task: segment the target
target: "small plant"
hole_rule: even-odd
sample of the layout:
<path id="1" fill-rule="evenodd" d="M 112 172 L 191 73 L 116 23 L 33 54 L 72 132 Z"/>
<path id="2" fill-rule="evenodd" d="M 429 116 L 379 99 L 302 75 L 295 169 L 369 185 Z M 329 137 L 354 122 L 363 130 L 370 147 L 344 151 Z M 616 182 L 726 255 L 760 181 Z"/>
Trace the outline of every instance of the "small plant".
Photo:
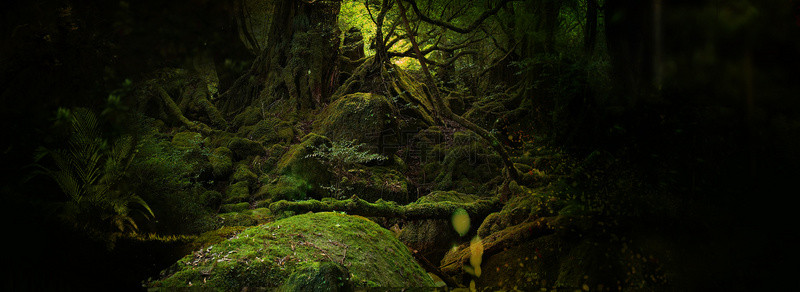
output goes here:
<path id="1" fill-rule="evenodd" d="M 67 121 L 70 133 L 66 148 L 52 150 L 41 147 L 37 152 L 36 159 L 37 163 L 47 156 L 51 157 L 56 169 L 51 169 L 38 164 L 39 172 L 53 178 L 67 198 L 60 208 L 60 217 L 77 227 L 93 233 L 111 231 L 115 229 L 119 232 L 137 231 L 138 227 L 131 214 L 132 210 L 142 211 L 146 218 L 154 213 L 143 199 L 123 188 L 125 174 L 137 152 L 133 138 L 129 136 L 122 136 L 111 143 L 100 136 L 99 123 L 94 113 L 84 108 L 79 108 L 72 111 L 65 109 L 59 109 L 59 118 Z"/>
<path id="2" fill-rule="evenodd" d="M 344 193 L 351 189 L 345 186 L 342 186 L 342 182 L 345 182 L 351 179 L 348 169 L 358 164 L 364 164 L 384 161 L 388 158 L 380 154 L 374 153 L 362 149 L 366 147 L 366 144 L 355 144 L 355 140 L 351 141 L 338 141 L 332 142 L 330 146 L 323 144 L 315 148 L 313 152 L 305 157 L 318 159 L 328 166 L 330 170 L 335 176 L 335 181 L 331 186 L 322 188 L 329 190 L 335 197 L 340 198 L 344 196 Z"/>

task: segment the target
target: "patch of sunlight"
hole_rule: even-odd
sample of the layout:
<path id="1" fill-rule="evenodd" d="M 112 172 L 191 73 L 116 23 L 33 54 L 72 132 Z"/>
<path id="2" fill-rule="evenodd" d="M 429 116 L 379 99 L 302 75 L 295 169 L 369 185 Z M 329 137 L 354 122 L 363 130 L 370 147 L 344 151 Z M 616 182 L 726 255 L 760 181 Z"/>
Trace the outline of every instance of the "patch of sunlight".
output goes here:
<path id="1" fill-rule="evenodd" d="M 452 214 L 451 219 L 452 225 L 456 232 L 461 236 L 466 235 L 470 228 L 470 221 L 469 214 L 463 209 L 459 208 Z"/>

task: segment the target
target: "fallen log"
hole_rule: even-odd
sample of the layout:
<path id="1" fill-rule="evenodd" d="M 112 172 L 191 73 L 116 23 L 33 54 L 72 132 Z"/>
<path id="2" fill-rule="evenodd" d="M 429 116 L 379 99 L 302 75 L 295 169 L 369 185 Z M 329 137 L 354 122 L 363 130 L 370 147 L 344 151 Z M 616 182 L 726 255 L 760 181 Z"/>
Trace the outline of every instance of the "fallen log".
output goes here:
<path id="1" fill-rule="evenodd" d="M 343 200 L 328 200 L 324 201 L 314 200 L 291 202 L 283 200 L 270 204 L 269 209 L 274 213 L 286 211 L 293 211 L 297 213 L 316 212 L 328 212 L 335 211 L 367 217 L 387 217 L 413 220 L 434 219 L 450 219 L 454 212 L 459 209 L 465 210 L 473 220 L 481 219 L 498 210 L 502 207 L 501 202 L 496 198 L 478 200 L 470 203 L 458 203 L 446 201 L 431 203 L 413 203 L 406 205 L 398 205 L 394 202 L 378 200 L 374 204 L 354 196 L 349 199 Z"/>

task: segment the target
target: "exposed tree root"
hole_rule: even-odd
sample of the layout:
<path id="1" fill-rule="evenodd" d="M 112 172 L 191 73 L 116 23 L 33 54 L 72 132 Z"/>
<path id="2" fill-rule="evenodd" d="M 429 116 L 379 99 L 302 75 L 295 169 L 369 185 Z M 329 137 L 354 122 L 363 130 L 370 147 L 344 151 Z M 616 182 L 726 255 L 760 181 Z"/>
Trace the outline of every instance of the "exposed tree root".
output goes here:
<path id="1" fill-rule="evenodd" d="M 169 95 L 166 91 L 162 86 L 156 86 L 156 90 L 161 100 L 167 109 L 166 113 L 179 121 L 184 125 L 192 130 L 198 131 L 206 135 L 210 134 L 213 130 L 207 125 L 203 123 L 199 122 L 195 122 L 190 120 L 184 116 L 180 108 Z"/>
<path id="2" fill-rule="evenodd" d="M 530 222 L 523 223 L 509 227 L 499 232 L 496 232 L 484 238 L 480 239 L 483 246 L 483 257 L 487 258 L 502 251 L 513 247 L 525 241 L 554 233 L 555 231 L 551 224 L 553 217 L 546 217 Z M 469 242 L 459 246 L 457 251 L 446 255 L 442 261 L 441 268 L 442 272 L 452 275 L 461 273 L 464 265 L 470 263 L 470 259 L 472 255 Z"/>

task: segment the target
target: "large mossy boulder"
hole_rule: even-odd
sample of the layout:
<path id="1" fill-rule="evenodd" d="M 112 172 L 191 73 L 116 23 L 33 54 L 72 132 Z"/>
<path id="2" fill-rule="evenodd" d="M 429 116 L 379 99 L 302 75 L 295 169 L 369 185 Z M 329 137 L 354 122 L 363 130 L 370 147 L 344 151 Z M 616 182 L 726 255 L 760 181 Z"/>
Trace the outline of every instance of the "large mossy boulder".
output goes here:
<path id="1" fill-rule="evenodd" d="M 350 271 L 343 265 L 331 262 L 312 262 L 307 264 L 303 268 L 297 269 L 277 291 L 287 292 L 298 291 L 319 291 L 323 292 L 328 291 L 332 292 L 337 291 L 345 292 L 354 290 L 350 277 Z"/>
<path id="2" fill-rule="evenodd" d="M 374 147 L 379 147 L 382 154 L 392 154 L 398 146 L 399 140 L 399 130 L 394 107 L 387 98 L 381 95 L 366 93 L 352 93 L 344 96 L 334 101 L 325 108 L 314 123 L 314 132 L 324 135 L 334 141 L 347 141 L 356 140 L 360 143 L 365 143 Z"/>
<path id="3" fill-rule="evenodd" d="M 298 283 L 298 279 L 323 278 L 347 271 L 353 287 L 434 287 L 433 279 L 415 261 L 407 248 L 393 236 L 392 232 L 363 217 L 332 213 L 308 213 L 249 228 L 227 240 L 200 250 L 179 260 L 170 270 L 165 271 L 166 277 L 147 284 L 151 287 L 199 287 L 219 290 L 238 291 L 248 287 L 261 287 L 274 290 L 280 287 L 317 287 L 312 282 Z M 349 284 L 343 278 L 342 287 Z M 337 264 L 347 268 L 339 270 Z"/>
<path id="4" fill-rule="evenodd" d="M 314 150 L 324 144 L 330 146 L 330 140 L 324 136 L 312 133 L 305 136 L 299 144 L 292 145 L 280 159 L 275 166 L 275 172 L 278 174 L 289 176 L 296 180 L 301 182 L 296 185 L 307 185 L 311 187 L 309 195 L 317 195 L 314 197 L 321 198 L 321 194 L 328 193 L 320 188 L 323 186 L 329 186 L 332 176 L 327 166 L 323 164 L 318 160 L 307 156 L 314 152 Z"/>

